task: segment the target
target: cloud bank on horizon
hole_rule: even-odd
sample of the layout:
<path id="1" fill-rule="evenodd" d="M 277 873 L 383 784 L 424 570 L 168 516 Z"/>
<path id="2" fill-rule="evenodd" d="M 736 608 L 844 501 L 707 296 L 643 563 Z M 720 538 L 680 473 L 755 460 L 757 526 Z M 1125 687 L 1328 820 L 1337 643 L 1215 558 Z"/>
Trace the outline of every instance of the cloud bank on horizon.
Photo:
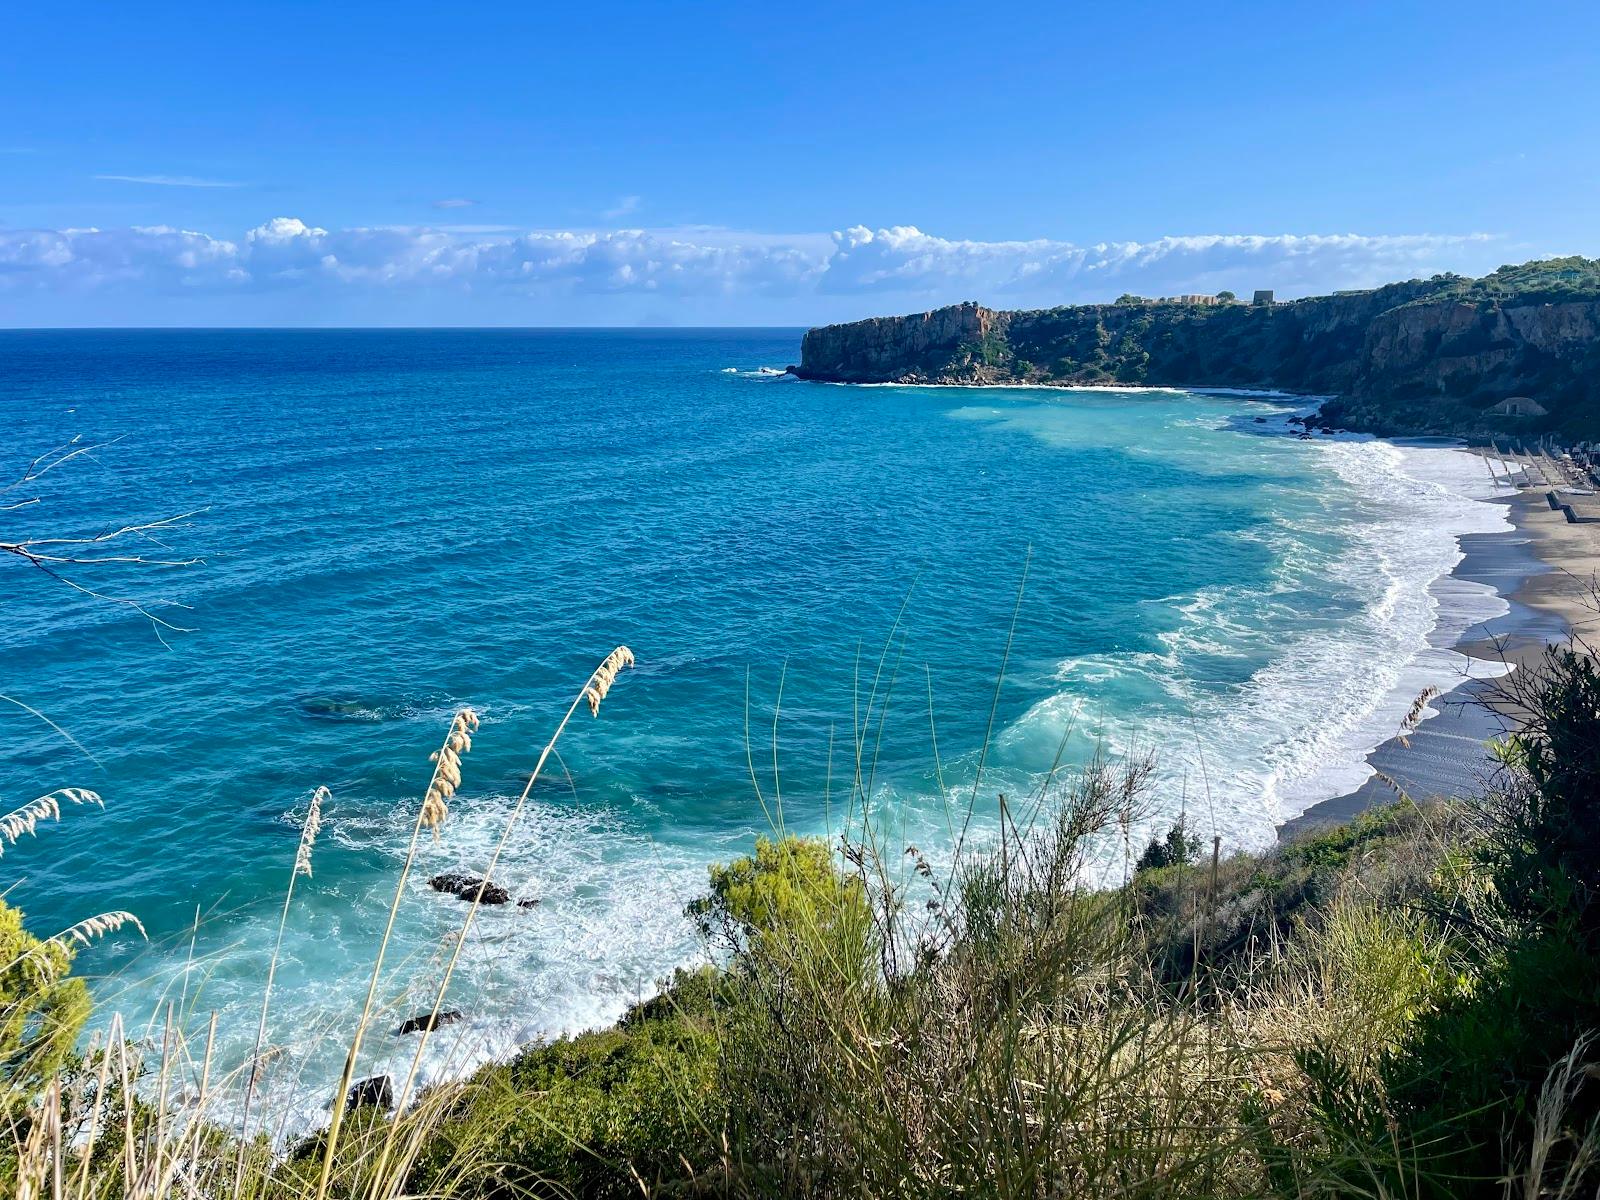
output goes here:
<path id="1" fill-rule="evenodd" d="M 687 323 L 808 323 L 976 299 L 999 306 L 1026 307 L 1113 299 L 1124 292 L 1154 295 L 1272 287 L 1285 296 L 1360 287 L 1447 270 L 1476 273 L 1496 267 L 1507 252 L 1504 240 L 1487 234 L 1353 234 L 1210 235 L 1082 245 L 1058 240 L 980 241 L 943 238 L 909 226 L 789 235 L 715 229 L 489 232 L 469 227 L 322 228 L 279 216 L 233 240 L 161 225 L 112 229 L 0 230 L 0 324 L 44 324 L 81 310 L 93 324 L 126 312 L 125 324 L 148 324 L 209 314 L 211 324 L 241 323 L 286 314 L 303 323 L 337 323 L 344 317 L 485 321 L 489 323 L 626 323 L 640 318 Z"/>

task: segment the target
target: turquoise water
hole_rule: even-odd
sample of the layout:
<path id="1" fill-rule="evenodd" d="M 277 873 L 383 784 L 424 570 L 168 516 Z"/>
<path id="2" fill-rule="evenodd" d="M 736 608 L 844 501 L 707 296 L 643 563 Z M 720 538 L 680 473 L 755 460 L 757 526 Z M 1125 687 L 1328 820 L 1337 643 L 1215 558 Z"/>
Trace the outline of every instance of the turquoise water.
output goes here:
<path id="1" fill-rule="evenodd" d="M 925 845 L 947 828 L 933 764 L 929 698 L 947 785 L 970 786 L 1024 569 L 1026 576 L 983 795 L 1030 788 L 1048 768 L 1066 731 L 1069 760 L 1148 747 L 1161 764 L 1141 834 L 1186 807 L 1231 847 L 1263 844 L 1280 821 L 1361 781 L 1363 752 L 1390 734 L 1423 682 L 1451 682 L 1462 664 L 1443 635 L 1501 610 L 1482 589 L 1433 587 L 1457 560 L 1456 535 L 1505 527 L 1481 462 L 1445 449 L 1286 434 L 1291 402 L 1177 392 L 854 388 L 802 383 L 761 370 L 796 358 L 798 331 L 0 332 L 0 401 L 8 469 L 69 438 L 114 443 L 51 472 L 10 527 L 59 534 L 201 510 L 148 553 L 203 560 L 185 568 L 108 567 L 73 577 L 111 597 L 138 599 L 184 632 L 163 631 L 126 606 L 85 596 L 17 561 L 2 561 L 4 693 L 45 712 L 83 751 L 19 709 L 0 710 L 0 786 L 15 803 L 64 784 L 102 792 L 105 813 L 79 811 L 0 861 L 10 895 L 41 933 L 102 909 L 133 909 L 152 940 L 119 935 L 85 956 L 103 1003 L 141 1021 L 171 997 L 200 1024 L 217 1011 L 224 1061 L 246 1047 L 301 817 L 314 787 L 331 789 L 323 836 L 291 913 L 271 1041 L 287 1050 L 270 1088 L 284 1109 L 335 1074 L 429 764 L 454 709 L 471 703 L 484 717 L 452 815 L 404 901 L 383 1023 L 422 1004 L 464 907 L 421 882 L 439 869 L 481 870 L 521 780 L 584 676 L 619 642 L 638 654 L 596 720 L 579 714 L 499 875 L 536 910 L 485 911 L 449 1003 L 469 1016 L 429 1072 L 444 1075 L 526 1041 L 607 1020 L 699 949 L 679 913 L 712 862 L 742 852 L 767 825 L 750 774 L 773 802 L 773 726 L 786 823 L 818 832 L 834 817 L 853 727 L 887 644 L 873 727 L 875 799 Z M 396 1062 L 407 1042 L 375 1036 L 363 1071 Z"/>

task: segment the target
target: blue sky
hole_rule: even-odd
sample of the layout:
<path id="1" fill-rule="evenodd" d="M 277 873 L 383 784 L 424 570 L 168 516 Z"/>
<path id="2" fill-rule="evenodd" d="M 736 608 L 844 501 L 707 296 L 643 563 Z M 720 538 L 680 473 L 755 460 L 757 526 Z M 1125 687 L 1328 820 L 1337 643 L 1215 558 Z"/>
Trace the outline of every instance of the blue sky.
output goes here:
<path id="1" fill-rule="evenodd" d="M 0 42 L 0 324 L 805 324 L 976 298 L 1010 307 L 1263 285 L 1291 295 L 1449 269 L 1476 272 L 1539 254 L 1600 252 L 1600 10 L 1592 4 L 904 4 L 336 3 L 14 6 Z"/>

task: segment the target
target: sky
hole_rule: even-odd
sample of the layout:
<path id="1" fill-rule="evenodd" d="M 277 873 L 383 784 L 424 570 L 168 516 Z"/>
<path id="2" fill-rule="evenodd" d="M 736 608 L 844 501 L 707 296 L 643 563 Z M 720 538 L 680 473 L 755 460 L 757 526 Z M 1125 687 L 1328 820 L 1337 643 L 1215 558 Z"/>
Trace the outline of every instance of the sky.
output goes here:
<path id="1" fill-rule="evenodd" d="M 1268 286 L 1288 297 L 1571 252 L 1600 256 L 1600 6 L 1592 3 L 1101 3 L 610 3 L 184 3 L 13 5 L 0 38 L 0 326 L 465 325 L 807 325 L 970 300 L 1013 308 Z"/>

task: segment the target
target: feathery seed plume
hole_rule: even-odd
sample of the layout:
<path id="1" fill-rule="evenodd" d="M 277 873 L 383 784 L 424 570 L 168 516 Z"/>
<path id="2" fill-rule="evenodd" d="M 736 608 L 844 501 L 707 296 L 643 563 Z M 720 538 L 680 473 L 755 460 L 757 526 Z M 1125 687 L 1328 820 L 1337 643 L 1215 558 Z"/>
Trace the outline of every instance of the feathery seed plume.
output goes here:
<path id="1" fill-rule="evenodd" d="M 1415 731 L 1420 724 L 1424 710 L 1430 701 L 1439 696 L 1439 688 L 1429 685 L 1416 697 L 1401 724 L 1401 729 L 1398 736 L 1401 745 L 1410 748 L 1409 734 Z"/>
<path id="2" fill-rule="evenodd" d="M 104 808 L 103 800 L 97 793 L 81 788 L 62 788 L 32 801 L 0 817 L 0 855 L 6 846 L 15 844 L 24 834 L 35 834 L 37 823 L 42 820 L 59 820 L 61 816 L 61 800 L 76 804 L 91 804 Z"/>
<path id="3" fill-rule="evenodd" d="M 331 794 L 325 786 L 319 786 L 312 796 L 295 860 L 294 874 L 310 877 L 312 873 L 311 864 L 311 855 L 321 824 L 321 806 L 324 800 L 331 798 Z"/>
<path id="4" fill-rule="evenodd" d="M 126 924 L 132 924 L 143 937 L 148 937 L 143 925 L 136 916 L 126 911 L 117 910 L 102 913 L 79 922 L 48 940 L 60 943 L 69 940 L 87 946 L 95 939 L 116 931 Z"/>
<path id="5" fill-rule="evenodd" d="M 625 645 L 616 648 L 597 668 L 583 694 L 588 702 L 592 715 L 597 717 L 600 705 L 621 670 L 633 666 L 635 661 L 632 651 Z"/>
<path id="6" fill-rule="evenodd" d="M 435 771 L 425 796 L 421 813 L 421 825 L 434 831 L 437 838 L 437 830 L 448 814 L 448 801 L 458 789 L 462 780 L 460 755 L 471 749 L 471 732 L 478 728 L 479 720 L 475 712 L 469 708 L 459 711 L 452 722 L 444 744 L 429 757 L 435 764 Z"/>

